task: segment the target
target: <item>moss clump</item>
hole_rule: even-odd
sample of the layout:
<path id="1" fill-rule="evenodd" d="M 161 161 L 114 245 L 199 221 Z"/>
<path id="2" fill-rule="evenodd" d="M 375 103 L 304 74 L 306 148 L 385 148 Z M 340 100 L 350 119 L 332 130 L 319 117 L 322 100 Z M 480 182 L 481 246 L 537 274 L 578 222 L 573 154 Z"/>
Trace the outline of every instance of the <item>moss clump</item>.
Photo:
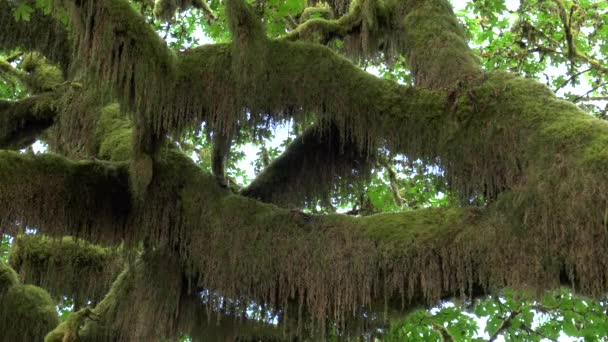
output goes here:
<path id="1" fill-rule="evenodd" d="M 102 108 L 99 116 L 95 125 L 95 139 L 97 143 L 93 150 L 100 159 L 112 161 L 126 161 L 130 159 L 133 153 L 133 131 L 131 123 L 127 120 L 121 112 L 117 104 L 111 104 Z"/>
<path id="2" fill-rule="evenodd" d="M 26 82 L 30 92 L 36 94 L 53 90 L 64 81 L 63 74 L 61 70 L 55 66 L 48 63 L 48 61 L 41 55 L 37 53 L 29 53 L 31 54 L 26 54 L 20 64 L 21 69 L 28 73 L 28 76 Z"/>
<path id="3" fill-rule="evenodd" d="M 39 341 L 43 340 L 45 335 L 59 324 L 59 319 L 55 308 L 55 304 L 47 293 L 43 289 L 30 285 L 14 285 L 0 297 L 0 332 L 0 341 L 5 342 L 20 342 Z"/>
<path id="4" fill-rule="evenodd" d="M 0 261 L 0 296 L 11 287 L 18 283 L 18 276 L 16 272 L 8 265 L 2 261 Z"/>

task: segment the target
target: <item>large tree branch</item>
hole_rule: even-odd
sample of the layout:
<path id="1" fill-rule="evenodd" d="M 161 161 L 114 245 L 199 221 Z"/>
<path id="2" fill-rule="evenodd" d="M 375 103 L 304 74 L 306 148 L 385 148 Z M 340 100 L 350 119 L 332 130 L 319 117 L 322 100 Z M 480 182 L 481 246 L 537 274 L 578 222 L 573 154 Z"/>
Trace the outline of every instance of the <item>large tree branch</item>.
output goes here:
<path id="1" fill-rule="evenodd" d="M 101 231 L 90 231 L 92 240 L 106 237 L 103 226 L 123 227 L 126 220 L 139 234 L 114 228 L 109 231 L 145 238 L 149 244 L 170 247 L 178 251 L 181 260 L 197 281 L 197 285 L 220 297 L 235 298 L 236 302 L 269 303 L 279 313 L 293 298 L 298 298 L 314 319 L 324 320 L 328 317 L 340 321 L 361 319 L 366 308 L 380 298 L 402 298 L 406 304 L 413 298 L 421 298 L 429 304 L 447 294 L 470 289 L 502 286 L 552 288 L 567 280 L 586 293 L 602 293 L 607 287 L 606 262 L 605 199 L 605 144 L 608 127 L 554 97 L 548 90 L 532 81 L 497 73 L 463 95 L 457 95 L 455 115 L 460 115 L 436 134 L 447 139 L 439 145 L 442 158 L 449 171 L 471 179 L 482 178 L 482 185 L 512 184 L 513 190 L 501 196 L 487 216 L 463 209 L 418 211 L 356 219 L 340 216 L 313 216 L 281 209 L 234 195 L 216 185 L 214 177 L 205 175 L 184 155 L 168 152 L 155 163 L 154 176 L 144 201 L 128 212 L 111 200 L 112 196 L 98 194 L 96 185 L 114 191 L 117 198 L 129 198 L 124 168 L 95 163 L 74 164 L 51 156 L 35 157 L 3 152 L 0 200 L 13 219 L 27 224 L 34 218 L 47 232 L 50 227 L 45 220 L 56 221 L 67 215 L 51 215 L 50 211 L 62 213 L 78 210 L 79 221 L 60 220 L 57 226 L 70 227 L 82 236 L 81 223 Z M 79 178 L 85 190 L 77 203 L 69 193 Z M 559 201 L 543 196 L 548 192 L 560 193 Z M 522 226 L 526 227 L 528 234 L 517 233 Z M 475 114 L 484 119 L 470 121 Z M 479 141 L 470 141 L 472 136 L 479 137 Z"/>
<path id="2" fill-rule="evenodd" d="M 276 159 L 258 175 L 254 181 L 241 191 L 242 196 L 251 197 L 265 202 L 280 205 L 292 204 L 299 205 L 306 201 L 329 196 L 332 189 L 340 186 L 353 186 L 353 182 L 365 180 L 368 176 L 374 159 L 366 148 L 361 149 L 350 141 L 341 140 L 340 133 L 335 125 L 330 124 L 322 128 L 315 126 L 308 129 L 291 143 L 283 154 Z"/>
<path id="3" fill-rule="evenodd" d="M 72 162 L 58 156 L 50 155 L 38 156 L 0 150 L 0 229 L 10 231 L 18 224 L 36 228 L 43 232 L 56 236 L 70 235 L 78 237 L 82 235 L 97 241 L 118 243 L 129 235 L 126 230 L 126 220 L 130 211 L 130 198 L 126 165 L 122 164 L 116 166 L 94 161 Z"/>

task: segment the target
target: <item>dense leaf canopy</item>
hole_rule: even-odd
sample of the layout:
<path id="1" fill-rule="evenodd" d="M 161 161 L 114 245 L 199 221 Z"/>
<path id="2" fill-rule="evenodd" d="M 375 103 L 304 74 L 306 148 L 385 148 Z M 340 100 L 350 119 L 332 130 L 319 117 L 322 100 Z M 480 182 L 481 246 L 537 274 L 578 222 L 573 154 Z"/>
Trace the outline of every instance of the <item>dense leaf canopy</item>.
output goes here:
<path id="1" fill-rule="evenodd" d="M 597 0 L 479 0 L 451 5 L 447 0 L 0 0 L 0 234 L 0 341 L 313 340 L 555 340 L 566 336 L 597 340 L 608 335 L 606 295 L 608 288 L 608 122 L 608 31 L 608 3 Z"/>

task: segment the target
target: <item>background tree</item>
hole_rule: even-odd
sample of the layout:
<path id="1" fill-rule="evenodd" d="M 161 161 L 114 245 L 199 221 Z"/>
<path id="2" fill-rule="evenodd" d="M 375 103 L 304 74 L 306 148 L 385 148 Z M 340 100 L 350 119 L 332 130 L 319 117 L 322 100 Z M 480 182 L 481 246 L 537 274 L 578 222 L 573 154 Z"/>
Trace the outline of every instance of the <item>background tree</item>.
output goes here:
<path id="1" fill-rule="evenodd" d="M 600 117 L 607 115 L 599 103 L 606 95 L 606 4 L 602 2 L 525 1 L 514 11 L 499 1 L 473 2 L 461 26 L 447 1 L 354 0 L 323 3 L 299 1 L 136 1 L 0 0 L 1 91 L 0 122 L 0 224 L 10 246 L 9 264 L 0 263 L 0 328 L 6 341 L 30 340 L 65 341 L 192 339 L 335 339 L 387 337 L 472 339 L 474 326 L 458 308 L 416 313 L 391 331 L 389 325 L 413 310 L 456 297 L 467 301 L 488 293 L 495 296 L 475 306 L 477 315 L 489 316 L 488 337 L 556 338 L 560 332 L 599 339 L 606 330 L 605 305 L 571 297 L 569 292 L 545 293 L 565 285 L 577 293 L 600 299 L 608 289 L 608 250 L 606 179 L 608 126 L 575 105 L 559 99 L 534 77 L 560 91 L 585 79 L 589 93 L 564 95 Z M 244 187 L 234 180 L 244 178 L 233 166 L 242 156 L 237 147 L 250 141 L 261 146 L 257 176 Z M 289 122 L 293 131 L 282 151 L 264 146 L 274 127 Z M 63 300 L 76 311 L 60 323 L 53 306 Z M 35 155 L 24 150 L 38 139 L 46 143 L 50 153 Z M 217 43 L 197 46 L 201 31 Z M 538 311 L 553 319 L 540 325 L 533 317 Z M 384 79 L 363 71 L 376 64 Z M 567 71 L 562 75 L 545 71 L 550 65 Z M 519 72 L 522 76 L 501 72 L 496 68 Z M 527 295 L 500 291 L 509 287 Z"/>

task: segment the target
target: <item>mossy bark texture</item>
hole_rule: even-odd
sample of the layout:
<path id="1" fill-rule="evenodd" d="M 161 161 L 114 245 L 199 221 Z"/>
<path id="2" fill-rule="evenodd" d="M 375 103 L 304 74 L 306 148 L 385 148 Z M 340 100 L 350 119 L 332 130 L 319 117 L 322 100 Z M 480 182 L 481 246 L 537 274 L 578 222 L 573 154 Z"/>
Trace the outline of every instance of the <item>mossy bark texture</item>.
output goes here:
<path id="1" fill-rule="evenodd" d="M 597 296 L 608 290 L 608 125 L 559 100 L 542 84 L 505 73 L 483 73 L 446 0 L 386 1 L 358 0 L 345 13 L 343 0 L 329 2 L 335 16 L 304 21 L 293 33 L 279 39 L 267 39 L 262 23 L 243 0 L 225 0 L 233 41 L 173 53 L 126 0 L 54 0 L 51 16 L 41 16 L 40 21 L 15 22 L 9 14 L 13 1 L 0 0 L 0 48 L 34 50 L 59 66 L 63 83 L 37 88 L 42 92 L 19 102 L 0 101 L 0 148 L 7 149 L 38 137 L 43 130 L 54 154 L 34 155 L 0 150 L 0 230 L 14 234 L 33 226 L 41 236 L 17 238 L 10 266 L 0 264 L 0 319 L 1 323 L 17 317 L 22 321 L 3 330 L 40 340 L 48 331 L 47 341 L 119 341 L 176 339 L 186 334 L 201 340 L 249 338 L 318 340 L 333 331 L 346 338 L 381 331 L 393 315 L 449 297 L 475 295 L 510 287 L 541 292 L 565 284 L 582 293 Z M 359 217 L 336 215 L 312 215 L 274 205 L 300 203 L 366 174 L 365 169 L 379 147 L 442 167 L 453 193 L 467 203 L 478 196 L 488 200 L 487 206 L 432 209 Z M 230 192 L 167 141 L 204 123 L 220 134 L 230 138 L 242 121 L 257 126 L 287 119 L 314 120 L 316 126 L 306 131 L 240 195 Z M 406 55 L 417 86 L 408 87 L 369 75 L 319 42 L 346 36 L 352 40 L 350 57 L 362 58 L 397 53 Z M 82 304 L 91 299 L 96 306 L 86 307 L 58 326 L 52 297 L 70 293 Z M 199 2 L 156 1 L 159 17 Z M 36 38 L 47 24 L 45 40 Z M 68 14 L 68 27 L 58 21 Z M 48 292 L 23 281 L 46 287 Z"/>

